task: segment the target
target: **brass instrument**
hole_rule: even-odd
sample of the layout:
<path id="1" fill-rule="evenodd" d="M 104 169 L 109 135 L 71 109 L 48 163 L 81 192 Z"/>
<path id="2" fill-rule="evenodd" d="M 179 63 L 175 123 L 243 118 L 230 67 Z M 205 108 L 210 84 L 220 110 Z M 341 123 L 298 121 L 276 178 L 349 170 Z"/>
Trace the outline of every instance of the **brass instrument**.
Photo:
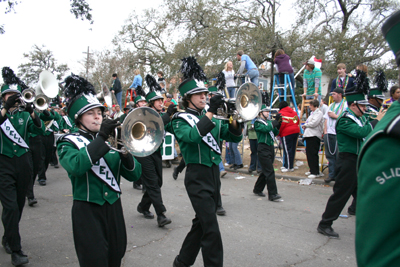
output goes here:
<path id="1" fill-rule="evenodd" d="M 130 153 L 136 157 L 144 157 L 150 155 L 156 151 L 161 144 L 164 137 L 164 125 L 161 117 L 154 109 L 147 107 L 142 107 L 132 110 L 126 117 L 122 125 L 117 127 L 115 132 L 115 136 L 109 139 L 110 144 L 108 144 L 112 150 L 123 153 Z M 120 139 L 118 139 L 118 130 L 120 130 L 121 135 Z M 124 146 L 120 149 L 116 148 L 120 145 Z"/>
<path id="2" fill-rule="evenodd" d="M 291 121 L 296 124 L 298 123 L 298 119 L 299 120 L 297 115 L 293 117 L 283 116 L 281 116 L 282 122 L 286 123 L 290 123 L 290 121 Z"/>
<path id="3" fill-rule="evenodd" d="M 228 99 L 224 98 L 224 102 L 214 115 L 215 118 L 223 120 L 236 120 L 240 122 L 248 121 L 254 119 L 259 113 L 261 109 L 262 103 L 262 98 L 261 93 L 257 86 L 250 82 L 246 82 L 240 86 L 236 94 L 236 98 Z"/>
<path id="4" fill-rule="evenodd" d="M 59 90 L 59 86 L 56 77 L 50 72 L 45 70 L 40 73 L 39 78 L 38 84 L 34 90 L 30 88 L 25 89 L 21 94 L 21 103 L 18 107 L 23 110 L 27 103 L 34 103 L 35 109 L 41 112 L 45 110 L 49 107 L 49 102 L 50 104 L 49 98 L 53 98 L 57 96 Z"/>

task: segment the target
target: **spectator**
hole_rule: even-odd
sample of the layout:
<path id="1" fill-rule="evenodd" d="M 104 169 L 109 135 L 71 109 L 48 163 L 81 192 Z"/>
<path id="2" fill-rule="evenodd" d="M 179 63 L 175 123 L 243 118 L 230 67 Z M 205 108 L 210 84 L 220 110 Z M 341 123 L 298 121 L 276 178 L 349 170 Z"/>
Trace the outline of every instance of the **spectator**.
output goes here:
<path id="1" fill-rule="evenodd" d="M 112 76 L 113 80 L 112 88 L 111 92 L 114 93 L 118 103 L 121 107 L 122 91 L 122 87 L 119 79 L 116 73 L 115 72 Z"/>
<path id="2" fill-rule="evenodd" d="M 389 108 L 389 107 L 393 102 L 397 101 L 400 97 L 400 89 L 398 85 L 395 85 L 390 88 L 390 98 L 385 100 L 383 103 L 382 107 L 385 109 Z"/>
<path id="3" fill-rule="evenodd" d="M 332 93 L 335 88 L 342 88 L 344 92 L 347 89 L 345 88 L 350 88 L 354 86 L 354 78 L 349 75 L 346 74 L 346 65 L 343 63 L 341 63 L 337 65 L 337 71 L 338 75 L 336 79 L 334 79 L 331 85 L 331 89 L 330 92 Z"/>
<path id="4" fill-rule="evenodd" d="M 282 101 L 279 105 L 279 112 L 282 118 L 282 123 L 280 128 L 279 135 L 282 139 L 284 153 L 283 151 L 284 162 L 283 167 L 281 170 L 283 172 L 294 172 L 294 160 L 296 151 L 296 147 L 299 134 L 300 130 L 299 125 L 300 121 L 299 121 L 297 113 L 291 109 L 286 101 Z"/>
<path id="5" fill-rule="evenodd" d="M 112 105 L 110 118 L 113 119 L 116 113 L 116 107 L 115 106 L 117 105 Z"/>
<path id="6" fill-rule="evenodd" d="M 321 93 L 322 77 L 322 73 L 320 69 L 315 67 L 315 62 L 311 59 L 307 61 L 305 65 L 306 65 L 303 77 L 304 94 L 302 95 L 305 96 L 307 100 L 308 99 L 316 99 L 316 97 L 320 103 L 321 99 Z"/>
<path id="7" fill-rule="evenodd" d="M 244 69 L 248 70 L 247 71 L 247 73 L 246 73 L 249 77 L 252 83 L 253 83 L 258 87 L 259 72 L 257 67 L 248 55 L 244 54 L 244 52 L 243 50 L 239 50 L 236 56 L 238 61 L 241 61 L 241 64 L 237 74 L 239 75 L 243 74 Z"/>
<path id="8" fill-rule="evenodd" d="M 233 65 L 232 61 L 228 61 L 225 65 L 224 70 L 222 71 L 225 76 L 226 85 L 228 93 L 228 96 L 225 96 L 229 98 L 234 98 L 235 96 L 235 92 L 236 88 L 235 87 L 236 85 L 234 80 L 236 78 L 234 74 Z"/>
<path id="9" fill-rule="evenodd" d="M 157 82 L 158 82 L 162 88 L 165 88 L 166 86 L 166 82 L 164 78 L 164 73 L 162 71 L 158 71 L 157 74 L 158 78 Z M 161 85 L 162 83 L 164 86 Z"/>
<path id="10" fill-rule="evenodd" d="M 113 118 L 114 119 L 120 118 L 123 114 L 123 112 L 121 110 L 119 105 L 115 105 L 115 112 Z"/>
<path id="11" fill-rule="evenodd" d="M 166 100 L 164 102 L 164 107 L 166 108 L 172 103 L 177 106 L 177 103 L 175 99 L 174 100 L 172 94 L 167 94 L 166 96 Z"/>
<path id="12" fill-rule="evenodd" d="M 328 110 L 324 116 L 325 120 L 324 125 L 324 135 L 325 155 L 328 161 L 329 177 L 325 179 L 325 182 L 328 183 L 335 180 L 336 174 L 336 170 L 335 166 L 338 159 L 338 154 L 339 154 L 337 145 L 336 130 L 335 128 L 337 120 L 344 110 L 345 111 L 347 108 L 347 102 L 343 98 L 343 90 L 340 88 L 335 88 L 332 94 L 333 103 L 329 106 Z"/>
<path id="13" fill-rule="evenodd" d="M 255 119 L 251 120 L 253 121 L 248 121 L 247 124 L 247 131 L 249 139 L 251 153 L 250 156 L 251 162 L 250 160 L 250 165 L 248 171 L 250 173 L 257 170 L 257 174 L 261 172 L 261 165 L 258 159 L 257 152 L 258 145 L 257 136 L 254 126 Z"/>
<path id="14" fill-rule="evenodd" d="M 284 84 L 284 76 L 282 75 L 278 75 L 280 73 L 285 73 L 289 74 L 289 78 L 292 86 L 293 91 L 295 90 L 295 86 L 294 71 L 292 65 L 291 67 L 291 62 L 290 58 L 282 49 L 278 49 L 274 55 L 274 59 L 275 67 L 278 73 L 277 73 L 278 79 L 280 84 Z M 282 96 L 284 95 L 283 89 L 279 89 L 279 95 Z M 286 93 L 287 96 L 292 94 L 291 93 L 289 89 Z M 285 99 L 282 97 L 280 97 L 280 101 L 282 101 Z M 290 96 L 290 101 L 294 102 L 293 101 L 293 100 Z"/>
<path id="15" fill-rule="evenodd" d="M 322 98 L 321 100 L 320 109 L 323 115 L 325 115 L 328 110 L 328 106 L 325 100 Z"/>
<path id="16" fill-rule="evenodd" d="M 323 115 L 319 107 L 319 102 L 316 100 L 312 100 L 310 103 L 310 107 L 311 113 L 304 125 L 301 127 L 305 130 L 303 136 L 306 142 L 306 154 L 309 167 L 310 171 L 305 173 L 308 177 L 312 179 L 324 175 L 319 173 L 319 157 L 318 153 L 320 148 L 320 142 L 322 138 L 323 132 L 323 126 L 324 120 Z"/>
<path id="17" fill-rule="evenodd" d="M 133 82 L 129 88 L 129 89 L 133 89 L 132 88 L 136 90 L 138 89 L 138 87 L 139 85 L 141 90 L 143 79 L 140 74 L 140 70 L 138 69 L 137 68 L 134 72 L 135 76 Z M 135 94 L 136 96 L 136 91 Z"/>

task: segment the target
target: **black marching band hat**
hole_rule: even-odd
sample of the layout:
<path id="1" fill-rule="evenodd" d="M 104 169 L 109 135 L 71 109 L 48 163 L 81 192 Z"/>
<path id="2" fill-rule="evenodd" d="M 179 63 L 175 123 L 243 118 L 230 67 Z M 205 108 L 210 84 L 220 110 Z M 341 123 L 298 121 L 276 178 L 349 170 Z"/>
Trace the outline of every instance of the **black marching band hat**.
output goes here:
<path id="1" fill-rule="evenodd" d="M 20 93 L 25 89 L 29 87 L 25 85 L 25 83 L 20 80 L 14 73 L 12 69 L 8 67 L 3 67 L 2 70 L 2 75 L 4 83 L 1 87 L 1 94 L 2 96 L 8 93 L 14 92 L 15 93 Z"/>
<path id="2" fill-rule="evenodd" d="M 368 98 L 376 98 L 384 100 L 386 99 L 385 95 L 383 93 L 388 91 L 388 85 L 385 74 L 382 70 L 378 70 L 376 75 L 374 79 L 374 84 L 378 87 L 372 88 L 370 90 L 368 96 Z"/>
<path id="3" fill-rule="evenodd" d="M 219 94 L 223 95 L 223 90 L 224 92 L 226 82 L 224 73 L 222 71 L 217 75 L 216 84 L 208 88 L 209 93 L 214 94 Z"/>
<path id="4" fill-rule="evenodd" d="M 400 10 L 399 10 L 395 12 L 383 23 L 381 30 L 384 37 L 389 45 L 395 56 L 396 62 L 398 67 L 400 67 Z"/>
<path id="5" fill-rule="evenodd" d="M 105 108 L 99 101 L 96 96 L 96 93 L 93 85 L 82 77 L 72 74 L 64 80 L 65 84 L 64 89 L 64 94 L 67 99 L 67 114 L 72 120 L 76 120 L 81 115 L 87 111 L 94 108 L 100 108 L 104 112 Z"/>
<path id="6" fill-rule="evenodd" d="M 147 102 L 153 101 L 159 99 L 164 99 L 162 95 L 161 94 L 162 88 L 152 75 L 148 74 L 147 74 L 145 78 L 146 83 L 149 88 L 149 92 L 147 93 L 145 98 Z"/>
<path id="7" fill-rule="evenodd" d="M 136 104 L 141 101 L 146 101 L 147 103 L 145 96 L 146 98 L 146 94 L 143 90 L 141 86 L 139 88 L 139 85 L 136 89 L 136 97 L 134 99 L 134 104 Z"/>
<path id="8" fill-rule="evenodd" d="M 368 105 L 368 100 L 366 100 L 367 95 L 368 97 L 370 87 L 369 86 L 369 81 L 365 72 L 360 70 L 356 70 L 357 74 L 354 83 L 356 84 L 353 87 L 346 89 L 345 93 L 346 101 L 349 103 L 353 102 L 358 104 L 367 105 Z"/>
<path id="9" fill-rule="evenodd" d="M 180 71 L 183 75 L 183 81 L 178 88 L 180 93 L 182 97 L 189 95 L 198 93 L 203 92 L 208 92 L 208 90 L 205 86 L 205 81 L 207 81 L 207 78 L 203 70 L 194 57 L 190 56 L 182 59 L 182 63 Z"/>

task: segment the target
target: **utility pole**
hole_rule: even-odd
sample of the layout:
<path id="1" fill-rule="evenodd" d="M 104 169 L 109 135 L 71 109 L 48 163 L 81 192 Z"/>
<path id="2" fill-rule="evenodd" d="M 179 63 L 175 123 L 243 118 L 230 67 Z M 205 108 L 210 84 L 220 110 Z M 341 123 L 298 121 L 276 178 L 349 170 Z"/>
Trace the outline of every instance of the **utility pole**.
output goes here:
<path id="1" fill-rule="evenodd" d="M 89 47 L 88 45 L 87 52 L 82 52 L 85 54 L 87 54 L 86 65 L 85 63 L 86 67 L 86 78 L 88 81 L 88 74 L 89 64 L 90 54 L 94 54 L 93 53 L 89 53 Z"/>

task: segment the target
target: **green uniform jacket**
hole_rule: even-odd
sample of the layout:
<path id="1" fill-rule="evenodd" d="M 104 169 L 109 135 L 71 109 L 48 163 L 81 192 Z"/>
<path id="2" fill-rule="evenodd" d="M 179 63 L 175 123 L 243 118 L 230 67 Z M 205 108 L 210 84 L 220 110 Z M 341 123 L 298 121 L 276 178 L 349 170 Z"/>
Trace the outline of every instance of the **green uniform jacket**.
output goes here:
<path id="1" fill-rule="evenodd" d="M 61 116 L 61 115 L 58 114 L 60 113 L 55 112 L 54 116 L 53 114 L 54 120 L 50 128 L 49 132 L 53 131 L 52 132 L 56 133 L 62 130 L 63 128 L 62 129 L 62 124 L 61 120 L 63 120 Z M 56 125 L 57 123 L 57 127 Z"/>
<path id="2" fill-rule="evenodd" d="M 42 122 L 42 124 L 44 124 L 44 131 L 40 133 L 41 136 L 42 135 L 49 135 L 50 133 L 51 132 L 45 131 L 46 128 L 45 124 L 43 122 L 49 121 L 53 119 L 54 117 L 50 112 L 50 116 L 48 116 L 44 115 L 42 112 L 38 114 L 39 117 Z M 39 134 L 35 133 L 30 133 L 30 137 L 35 137 Z"/>
<path id="3" fill-rule="evenodd" d="M 18 110 L 14 110 L 11 114 L 9 111 L 5 114 L 15 128 L 15 129 L 24 140 L 29 147 L 29 140 L 30 134 L 43 134 L 45 129 L 43 122 L 41 122 L 41 127 L 35 126 L 33 120 L 28 112 L 19 112 Z M 11 158 L 15 156 L 19 157 L 28 152 L 28 149 L 22 147 L 12 141 L 4 134 L 1 129 L 0 142 L 0 153 Z M 35 116 L 40 116 L 36 113 L 35 111 Z"/>
<path id="4" fill-rule="evenodd" d="M 275 137 L 279 132 L 280 131 L 278 129 L 273 127 L 272 122 L 269 120 L 266 121 L 261 119 L 262 118 L 257 118 L 257 119 L 254 124 L 255 125 L 255 129 L 257 136 L 258 143 L 264 143 L 270 146 L 274 146 L 274 140 L 271 135 L 270 132 L 272 131 Z M 265 122 L 266 124 L 262 123 Z"/>
<path id="5" fill-rule="evenodd" d="M 173 132 L 179 144 L 184 159 L 186 164 L 192 163 L 205 165 L 210 167 L 214 164 L 218 165 L 221 161 L 221 156 L 201 140 L 209 131 L 214 137 L 217 144 L 221 144 L 221 140 L 237 143 L 241 141 L 242 139 L 241 129 L 234 129 L 228 124 L 214 118 L 210 121 L 206 116 L 195 111 L 191 111 L 189 115 L 197 117 L 200 121 L 192 128 L 184 119 L 178 117 L 178 112 L 173 118 L 171 122 Z"/>
<path id="6" fill-rule="evenodd" d="M 356 254 L 358 266 L 381 266 L 400 266 L 400 194 L 399 190 L 400 186 L 400 165 L 399 161 L 400 151 L 400 104 L 397 100 L 391 106 L 372 132 L 368 135 L 367 140 L 361 150 L 358 160 L 358 181 L 357 204 L 356 231 Z M 390 122 L 397 118 L 397 123 Z"/>
<path id="7" fill-rule="evenodd" d="M 346 152 L 355 154 L 359 154 L 361 147 L 364 141 L 363 140 L 372 130 L 372 125 L 368 121 L 365 116 L 357 117 L 348 107 L 341 115 L 338 119 L 336 125 L 337 142 L 338 144 L 339 152 Z M 354 120 L 350 118 L 351 115 L 360 120 L 362 126 L 359 126 Z"/>
<path id="8" fill-rule="evenodd" d="M 84 147 L 79 150 L 75 145 L 63 136 L 57 143 L 57 147 L 60 163 L 67 172 L 72 184 L 73 198 L 75 200 L 91 202 L 102 205 L 107 201 L 108 203 L 113 204 L 120 196 L 120 194 L 112 190 L 91 171 L 92 165 L 92 159 L 87 147 Z M 140 164 L 134 157 L 134 168 L 131 170 L 126 169 L 122 163 L 119 153 L 113 150 L 110 150 L 101 138 L 87 138 L 91 143 L 95 143 L 97 153 L 102 153 L 108 151 L 103 157 L 113 173 L 119 185 L 121 175 L 126 179 L 130 181 L 135 181 L 139 179 L 142 173 Z M 81 132 L 73 134 L 79 136 Z"/>
<path id="9" fill-rule="evenodd" d="M 60 125 L 61 129 L 67 129 L 71 132 L 77 131 L 75 129 L 75 123 L 68 117 L 70 116 L 61 116 L 61 120 Z M 67 121 L 66 123 L 66 118 L 69 121 L 70 125 L 68 125 Z"/>

